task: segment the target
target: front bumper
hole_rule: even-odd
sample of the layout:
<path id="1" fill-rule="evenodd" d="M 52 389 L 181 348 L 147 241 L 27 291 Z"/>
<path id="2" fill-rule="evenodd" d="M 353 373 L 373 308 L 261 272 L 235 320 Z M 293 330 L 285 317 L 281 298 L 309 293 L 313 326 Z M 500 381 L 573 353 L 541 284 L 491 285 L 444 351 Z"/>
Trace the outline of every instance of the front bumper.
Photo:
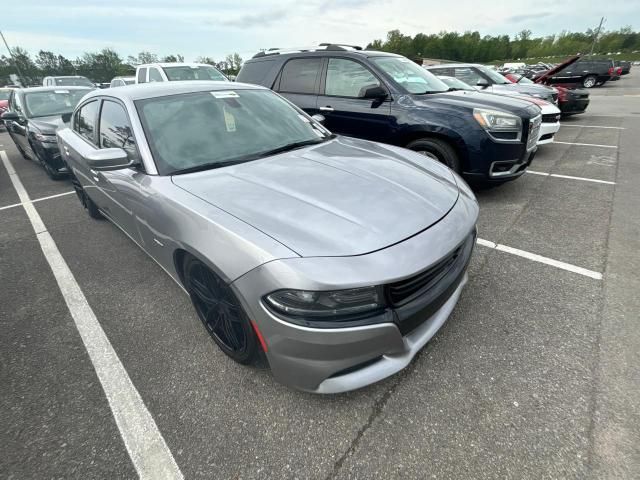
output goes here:
<path id="1" fill-rule="evenodd" d="M 560 121 L 552 122 L 543 122 L 541 123 L 537 145 L 542 145 L 552 143 L 554 138 L 555 133 L 559 132 L 560 126 Z"/>
<path id="2" fill-rule="evenodd" d="M 583 113 L 585 112 L 590 102 L 589 98 L 582 98 L 580 99 L 571 99 L 560 103 L 559 107 L 561 111 L 562 115 L 567 115 Z"/>
<path id="3" fill-rule="evenodd" d="M 41 160 L 49 164 L 51 167 L 59 172 L 67 172 L 67 167 L 66 163 L 61 156 L 59 148 L 57 143 L 39 142 L 33 140 L 32 145 L 36 153 Z"/>
<path id="4" fill-rule="evenodd" d="M 416 310 L 414 302 L 395 308 L 388 308 L 370 321 L 378 323 L 342 328 L 313 328 L 287 322 L 271 311 L 261 300 L 265 295 L 281 288 L 295 288 L 313 290 L 325 290 L 356 287 L 368 285 L 386 285 L 412 276 L 434 265 L 456 248 L 474 232 L 479 207 L 472 195 L 461 191 L 460 198 L 446 217 L 428 229 L 396 245 L 365 255 L 346 257 L 323 257 L 283 259 L 267 263 L 247 273 L 232 283 L 233 288 L 250 318 L 255 322 L 267 344 L 266 355 L 274 376 L 279 382 L 297 389 L 318 393 L 338 393 L 363 387 L 387 377 L 403 369 L 445 322 L 455 305 L 466 282 L 466 264 L 447 290 L 435 301 Z M 403 323 L 398 323 L 404 312 L 408 316 L 411 327 L 403 337 Z M 419 305 L 420 297 L 414 301 Z"/>

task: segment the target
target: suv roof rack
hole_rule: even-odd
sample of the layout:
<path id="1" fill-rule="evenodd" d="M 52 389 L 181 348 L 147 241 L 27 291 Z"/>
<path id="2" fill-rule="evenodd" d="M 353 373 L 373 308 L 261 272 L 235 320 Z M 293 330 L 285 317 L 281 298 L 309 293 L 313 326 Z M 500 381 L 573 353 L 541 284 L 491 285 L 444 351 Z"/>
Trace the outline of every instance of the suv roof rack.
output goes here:
<path id="1" fill-rule="evenodd" d="M 313 46 L 280 48 L 269 48 L 259 52 L 251 58 L 257 58 L 270 55 L 275 55 L 287 53 L 322 51 L 347 51 L 352 50 L 361 51 L 362 47 L 353 45 L 330 43 L 321 43 L 317 46 Z"/>

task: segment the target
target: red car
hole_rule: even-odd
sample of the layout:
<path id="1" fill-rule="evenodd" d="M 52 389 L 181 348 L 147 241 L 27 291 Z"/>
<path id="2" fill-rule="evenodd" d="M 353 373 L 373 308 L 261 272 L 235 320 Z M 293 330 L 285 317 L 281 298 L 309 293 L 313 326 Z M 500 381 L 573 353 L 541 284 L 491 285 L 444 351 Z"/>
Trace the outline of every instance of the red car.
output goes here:
<path id="1" fill-rule="evenodd" d="M 578 85 L 572 85 L 568 82 L 561 86 L 557 83 L 553 83 L 553 87 L 558 90 L 558 104 L 563 116 L 584 113 L 589 103 L 589 94 L 587 90 L 579 88 L 570 88 Z M 568 59 L 533 79 L 534 83 L 546 85 L 552 85 L 551 79 L 553 75 L 578 61 L 581 57 L 577 55 L 568 58 Z"/>
<path id="2" fill-rule="evenodd" d="M 11 88 L 0 88 L 0 115 L 2 115 L 8 108 L 8 100 L 11 92 Z M 4 127 L 4 122 L 0 122 L 0 127 Z"/>

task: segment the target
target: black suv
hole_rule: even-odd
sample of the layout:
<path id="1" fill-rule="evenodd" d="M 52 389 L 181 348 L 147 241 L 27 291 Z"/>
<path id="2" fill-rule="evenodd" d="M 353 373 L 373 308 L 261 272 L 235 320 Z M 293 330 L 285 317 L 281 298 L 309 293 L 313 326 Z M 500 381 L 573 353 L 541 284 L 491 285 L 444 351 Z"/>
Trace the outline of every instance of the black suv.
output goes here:
<path id="1" fill-rule="evenodd" d="M 616 76 L 613 59 L 595 59 L 582 57 L 576 62 L 553 74 L 549 79 L 549 83 L 554 84 L 561 84 L 580 85 L 586 88 L 591 88 L 597 85 L 602 85 Z"/>
<path id="2" fill-rule="evenodd" d="M 297 51 L 269 50 L 259 53 L 245 63 L 238 75 L 237 81 L 265 86 L 278 92 L 311 115 L 321 114 L 327 128 L 337 133 L 405 147 L 439 160 L 472 182 L 496 183 L 514 179 L 523 174 L 535 154 L 541 120 L 540 109 L 532 103 L 520 99 L 467 91 L 450 91 L 448 86 L 423 68 L 403 56 L 334 44 L 323 44 L 318 47 Z"/>

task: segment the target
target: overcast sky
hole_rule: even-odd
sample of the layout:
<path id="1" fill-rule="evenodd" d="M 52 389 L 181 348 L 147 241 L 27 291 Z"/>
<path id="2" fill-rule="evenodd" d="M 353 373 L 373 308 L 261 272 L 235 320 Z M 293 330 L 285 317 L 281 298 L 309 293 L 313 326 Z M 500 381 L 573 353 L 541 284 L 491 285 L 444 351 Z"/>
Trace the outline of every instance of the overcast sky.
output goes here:
<path id="1" fill-rule="evenodd" d="M 436 33 L 442 30 L 478 30 L 483 35 L 514 34 L 523 29 L 530 29 L 535 36 L 556 33 L 562 30 L 581 31 L 596 26 L 602 14 L 607 18 L 605 29 L 616 29 L 628 25 L 637 29 L 640 21 L 640 0 L 536 0 L 532 1 L 472 0 L 434 1 L 426 0 L 163 0 L 6 0 L 2 2 L 0 26 L 11 46 L 19 45 L 34 53 L 41 49 L 51 50 L 74 59 L 84 51 L 112 47 L 124 56 L 146 50 L 162 55 L 181 52 L 187 61 L 204 54 L 219 60 L 228 53 L 237 52 L 246 59 L 261 48 L 311 45 L 328 41 L 365 45 L 373 39 L 385 37 L 387 31 L 397 28 L 406 34 Z"/>

